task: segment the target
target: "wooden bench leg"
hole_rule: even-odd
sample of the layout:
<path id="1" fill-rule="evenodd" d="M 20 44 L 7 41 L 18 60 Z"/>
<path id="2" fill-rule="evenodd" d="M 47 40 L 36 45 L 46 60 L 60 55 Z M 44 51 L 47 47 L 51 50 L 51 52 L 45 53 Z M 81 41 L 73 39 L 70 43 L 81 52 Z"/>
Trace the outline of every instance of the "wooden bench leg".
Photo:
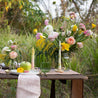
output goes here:
<path id="1" fill-rule="evenodd" d="M 81 79 L 75 79 L 77 80 L 72 80 L 72 91 L 71 98 L 83 98 L 83 80 Z"/>
<path id="2" fill-rule="evenodd" d="M 51 87 L 51 91 L 50 98 L 55 98 L 55 80 L 52 80 Z"/>

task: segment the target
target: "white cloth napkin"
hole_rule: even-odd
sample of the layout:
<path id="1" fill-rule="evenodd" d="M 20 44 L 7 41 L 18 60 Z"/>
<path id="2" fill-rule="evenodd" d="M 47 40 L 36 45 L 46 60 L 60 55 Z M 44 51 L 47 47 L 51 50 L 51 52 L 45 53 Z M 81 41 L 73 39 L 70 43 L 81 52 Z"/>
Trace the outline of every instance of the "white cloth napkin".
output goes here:
<path id="1" fill-rule="evenodd" d="M 39 98 L 40 94 L 40 90 L 41 92 L 40 87 L 40 77 L 36 75 L 32 75 L 28 74 L 24 75 L 25 74 L 20 74 L 18 78 L 17 89 L 16 98 Z"/>

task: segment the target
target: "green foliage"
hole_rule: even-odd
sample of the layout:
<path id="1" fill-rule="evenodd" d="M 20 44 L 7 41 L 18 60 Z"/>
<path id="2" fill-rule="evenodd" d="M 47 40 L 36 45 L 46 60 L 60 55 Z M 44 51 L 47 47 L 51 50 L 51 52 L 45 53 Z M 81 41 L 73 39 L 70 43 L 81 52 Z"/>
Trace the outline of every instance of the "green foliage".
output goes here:
<path id="1" fill-rule="evenodd" d="M 43 22 L 44 18 L 44 13 L 42 12 L 37 4 L 38 3 L 33 2 L 33 0 L 32 1 L 31 3 L 29 0 L 1 0 L 0 5 L 1 6 L 0 11 L 0 27 L 7 27 L 5 26 L 9 25 L 15 30 L 17 31 L 15 32 L 19 31 L 23 30 L 26 34 L 29 30 L 29 32 L 33 32 L 34 27 L 35 28 L 39 28 Z M 17 32 L 19 33 L 21 32 Z"/>
<path id="2" fill-rule="evenodd" d="M 24 60 L 27 61 L 31 62 L 31 51 L 33 46 L 35 46 L 35 39 L 32 34 L 27 35 L 29 36 L 24 35 L 20 35 L 20 36 L 13 33 L 14 34 L 10 34 L 6 32 L 2 32 L 1 34 L 0 32 L 0 40 L 1 38 L 0 43 L 0 53 L 1 51 L 3 48 L 3 47 L 7 46 L 9 40 L 13 40 L 12 41 L 16 40 L 17 41 L 18 49 L 20 51 L 17 51 L 19 55 L 17 58 L 17 61 L 20 62 Z M 6 29 L 5 31 L 7 31 Z"/>

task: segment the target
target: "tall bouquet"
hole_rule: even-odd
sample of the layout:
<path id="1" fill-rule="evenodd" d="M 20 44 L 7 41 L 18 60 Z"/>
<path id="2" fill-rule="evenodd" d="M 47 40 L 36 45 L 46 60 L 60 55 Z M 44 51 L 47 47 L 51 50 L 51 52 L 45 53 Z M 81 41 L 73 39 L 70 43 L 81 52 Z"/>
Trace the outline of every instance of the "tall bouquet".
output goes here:
<path id="1" fill-rule="evenodd" d="M 94 33 L 93 32 L 92 30 L 97 26 L 94 24 L 93 23 L 91 28 L 93 29 L 90 29 L 86 28 L 86 26 L 82 23 L 77 23 L 74 21 L 75 17 L 76 17 L 74 13 L 72 13 L 71 15 L 70 13 L 70 18 L 66 18 L 65 16 L 65 19 L 63 23 L 65 25 L 60 25 L 59 29 L 58 26 L 55 30 L 52 25 L 49 24 L 49 20 L 47 18 L 45 21 L 45 25 L 46 25 L 43 30 L 43 33 L 37 33 L 36 36 L 37 41 L 36 42 L 36 46 L 39 52 L 38 51 L 38 55 L 42 53 L 46 53 L 45 54 L 55 58 L 55 63 L 56 61 L 58 62 L 59 45 L 59 40 L 61 43 L 61 54 L 63 58 L 65 53 L 70 54 L 70 53 L 75 51 L 79 49 L 79 48 L 83 48 L 83 44 L 85 44 L 85 42 L 84 41 L 92 37 Z"/>

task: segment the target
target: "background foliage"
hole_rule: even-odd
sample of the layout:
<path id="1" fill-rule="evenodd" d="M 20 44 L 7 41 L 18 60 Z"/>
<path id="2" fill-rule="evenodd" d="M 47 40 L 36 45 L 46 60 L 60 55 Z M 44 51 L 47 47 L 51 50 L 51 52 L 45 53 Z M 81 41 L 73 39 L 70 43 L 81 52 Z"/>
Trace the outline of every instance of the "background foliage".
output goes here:
<path id="1" fill-rule="evenodd" d="M 32 33 L 34 28 L 37 28 L 40 32 L 41 30 L 40 28 L 44 26 L 43 22 L 46 17 L 43 12 L 42 12 L 40 7 L 39 7 L 36 2 L 39 0 L 34 0 L 33 4 L 31 1 L 27 0 L 0 0 L 0 53 L 2 49 L 2 48 L 6 46 L 9 39 L 10 40 L 16 40 L 18 44 L 18 47 L 20 51 L 20 55 L 17 60 L 19 62 L 24 60 L 30 62 L 31 60 L 31 52 L 32 46 L 36 45 L 35 44 L 35 38 Z M 88 76 L 89 78 L 88 80 L 84 82 L 84 98 L 97 98 L 98 94 L 98 37 L 96 38 L 94 38 L 89 41 L 87 39 L 86 43 L 82 49 L 71 55 L 70 60 L 66 60 L 64 64 L 69 68 L 70 68 L 75 71 L 77 71 L 83 74 Z M 49 18 L 51 23 L 56 30 L 64 19 L 61 17 L 65 15 L 67 10 L 63 9 L 66 7 L 67 8 L 71 8 L 67 11 L 74 11 L 80 14 L 81 21 L 89 27 L 90 24 L 88 23 L 94 22 L 96 25 L 97 23 L 98 18 L 97 20 L 98 15 L 94 11 L 97 7 L 96 8 L 97 5 L 96 4 L 97 0 L 92 0 L 91 6 L 90 7 L 88 11 L 89 17 L 87 17 L 88 15 L 85 14 L 85 17 L 81 17 L 84 16 L 81 12 L 80 8 L 82 4 L 83 4 L 88 0 L 70 0 L 72 2 L 69 2 L 69 0 L 62 0 L 61 1 L 61 9 L 63 10 L 61 16 L 54 19 L 53 20 L 51 14 L 46 3 L 46 7 L 44 6 L 46 10 L 48 13 L 47 14 L 51 17 L 47 17 Z M 15 98 L 17 80 L 0 80 L 0 98 Z M 70 81 L 67 82 L 65 86 L 65 84 L 61 84 L 60 81 L 56 81 L 56 98 L 69 98 L 70 92 Z M 42 81 L 41 83 L 42 89 L 42 93 L 41 98 L 49 98 L 50 92 L 50 87 L 51 81 Z M 37 66 L 40 62 L 46 62 L 47 60 L 45 57 L 46 56 L 41 56 L 39 62 L 36 62 Z M 98 32 L 98 24 L 95 31 L 96 35 Z M 69 7 L 74 4 L 75 5 L 74 9 Z M 42 3 L 45 3 L 44 0 L 42 0 Z M 36 58 L 36 61 L 38 61 L 39 58 Z M 51 59 L 47 59 L 49 60 L 47 61 L 51 61 Z M 56 13 L 58 13 L 57 11 L 56 9 Z M 54 64 L 54 62 L 51 63 Z M 1 59 L 0 62 L 1 64 Z"/>

